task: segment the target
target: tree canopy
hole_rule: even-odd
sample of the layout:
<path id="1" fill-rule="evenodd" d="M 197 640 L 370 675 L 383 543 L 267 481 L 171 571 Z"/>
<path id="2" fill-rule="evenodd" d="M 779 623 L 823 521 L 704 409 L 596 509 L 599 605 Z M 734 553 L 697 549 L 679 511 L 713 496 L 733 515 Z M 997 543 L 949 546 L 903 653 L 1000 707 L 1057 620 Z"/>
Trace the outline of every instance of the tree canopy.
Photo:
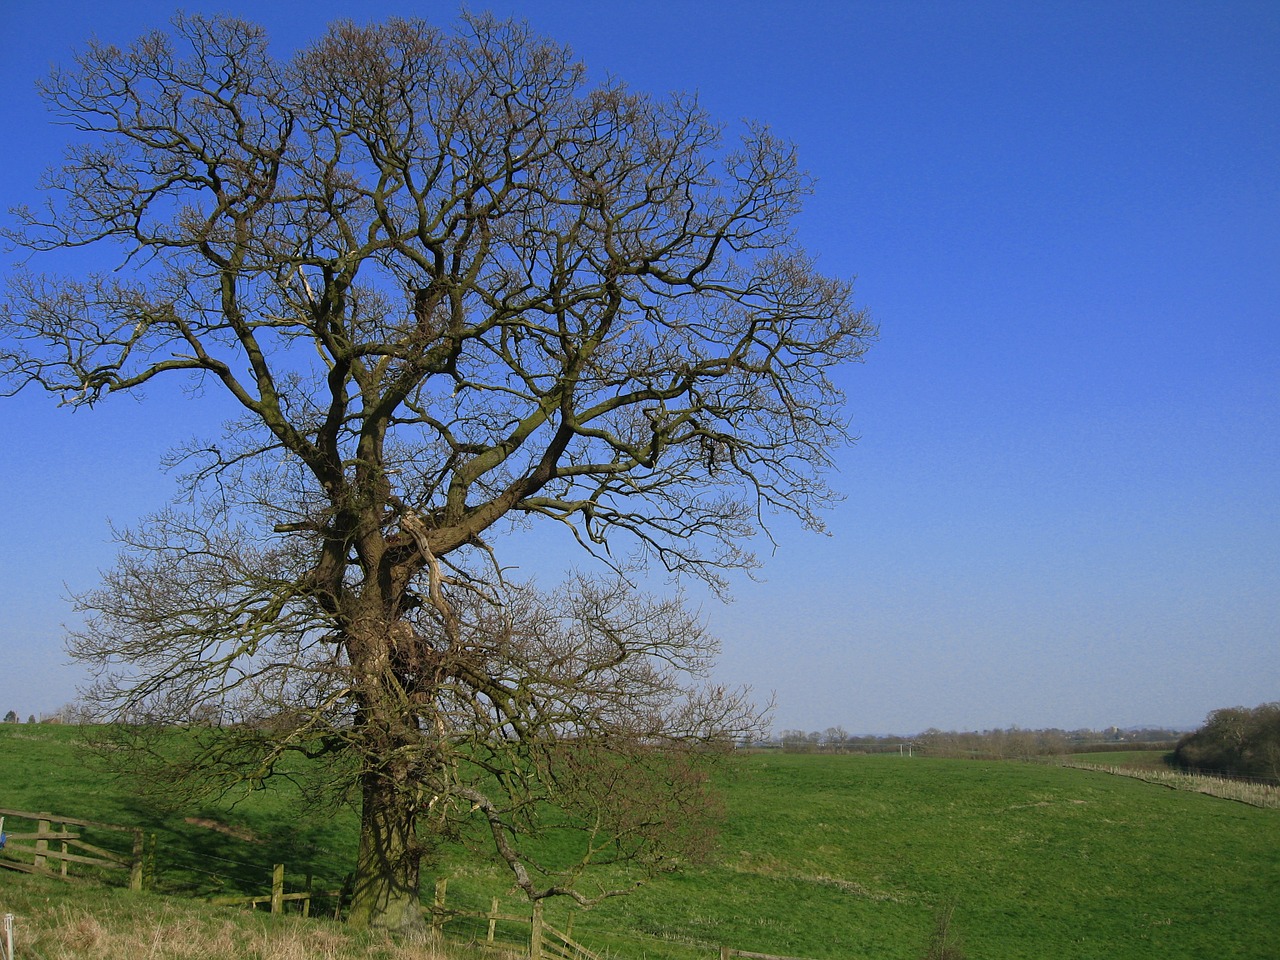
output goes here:
<path id="1" fill-rule="evenodd" d="M 875 331 L 847 281 L 824 276 L 794 236 L 793 220 L 811 187 L 792 146 L 755 124 L 730 140 L 691 95 L 654 99 L 613 80 L 593 85 L 569 51 L 515 23 L 466 14 L 452 32 L 417 20 L 338 24 L 288 60 L 273 57 L 262 29 L 232 18 L 181 17 L 126 49 L 93 42 L 41 87 L 54 114 L 78 132 L 62 163 L 47 174 L 48 205 L 18 211 L 8 235 L 28 256 L 12 274 L 1 318 L 0 367 L 8 392 L 38 387 L 79 408 L 177 376 L 199 395 L 219 391 L 242 411 L 218 438 L 197 437 L 174 451 L 185 482 L 176 502 L 121 535 L 122 557 L 99 589 L 80 598 L 88 618 L 71 651 L 98 671 L 95 702 L 141 737 L 151 723 L 216 723 L 184 771 L 205 781 L 260 783 L 294 752 L 325 758 L 360 802 L 363 824 L 353 920 L 394 926 L 416 922 L 419 865 L 435 836 L 478 828 L 531 897 L 580 892 L 580 869 L 604 852 L 653 865 L 672 842 L 700 843 L 680 825 L 704 788 L 691 763 L 706 747 L 744 733 L 759 721 L 745 693 L 706 684 L 716 643 L 679 601 L 639 595 L 627 575 L 648 565 L 725 589 L 724 572 L 754 566 L 752 543 L 776 512 L 817 531 L 835 496 L 823 479 L 834 449 L 850 441 L 833 369 L 861 358 Z M 552 588 L 507 581 L 499 537 L 525 521 L 563 530 L 604 566 Z M 545 865 L 523 845 L 548 819 L 589 834 L 578 861 Z M 100 273 L 38 274 L 32 260 L 85 247 L 106 266 Z M 648 806 L 612 807 L 615 777 Z"/>

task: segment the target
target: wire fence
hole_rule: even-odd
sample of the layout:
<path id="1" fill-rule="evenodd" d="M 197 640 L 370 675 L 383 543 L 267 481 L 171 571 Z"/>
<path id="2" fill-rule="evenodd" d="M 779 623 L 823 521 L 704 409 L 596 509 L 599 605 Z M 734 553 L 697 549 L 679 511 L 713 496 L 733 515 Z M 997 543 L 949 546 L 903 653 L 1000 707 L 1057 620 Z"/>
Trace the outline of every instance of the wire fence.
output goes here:
<path id="1" fill-rule="evenodd" d="M 1070 768 L 1088 770 L 1127 777 L 1180 790 L 1184 790 L 1236 801 L 1263 808 L 1280 809 L 1280 785 L 1262 780 L 1252 780 L 1178 771 L 1167 771 L 1066 760 L 1061 764 Z"/>

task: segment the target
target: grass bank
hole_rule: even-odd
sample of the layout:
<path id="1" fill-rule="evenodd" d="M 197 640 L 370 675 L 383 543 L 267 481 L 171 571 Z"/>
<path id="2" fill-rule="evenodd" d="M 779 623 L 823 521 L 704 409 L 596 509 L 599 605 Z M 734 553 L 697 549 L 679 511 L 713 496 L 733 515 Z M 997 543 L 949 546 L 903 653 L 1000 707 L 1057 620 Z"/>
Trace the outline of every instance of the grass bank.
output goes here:
<path id="1" fill-rule="evenodd" d="M 379 935 L 353 933 L 337 923 L 271 915 L 241 909 L 213 907 L 186 899 L 74 884 L 44 878 L 5 873 L 0 881 L 0 911 L 14 915 L 15 955 L 19 960 L 141 960 L 396 960 L 503 960 L 493 953 L 470 952 L 451 945 L 446 949 L 431 943 L 395 943 Z"/>

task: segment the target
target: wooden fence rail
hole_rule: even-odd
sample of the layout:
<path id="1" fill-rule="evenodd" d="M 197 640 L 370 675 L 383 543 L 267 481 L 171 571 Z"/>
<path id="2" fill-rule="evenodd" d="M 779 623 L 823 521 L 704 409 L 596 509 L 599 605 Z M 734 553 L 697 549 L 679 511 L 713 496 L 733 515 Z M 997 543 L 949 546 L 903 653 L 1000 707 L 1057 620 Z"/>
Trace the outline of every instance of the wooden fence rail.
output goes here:
<path id="1" fill-rule="evenodd" d="M 730 960 L 734 957 L 741 958 L 745 958 L 745 960 L 803 960 L 803 958 L 795 958 L 738 950 L 726 947 L 721 947 L 720 954 L 722 960 Z"/>
<path id="2" fill-rule="evenodd" d="M 13 831 L 11 823 L 6 826 L 7 841 L 0 857 L 0 867 L 17 871 L 64 879 L 72 879 L 69 869 L 72 864 L 129 872 L 129 887 L 133 890 L 143 890 L 148 846 L 143 829 L 72 818 L 46 812 L 30 812 L 0 809 L 0 818 L 32 821 L 35 830 Z M 133 834 L 132 852 L 128 855 L 113 852 L 84 839 L 84 830 L 100 830 Z M 16 854 L 21 858 L 30 857 L 30 863 L 12 858 Z M 50 866 L 50 860 L 57 864 L 56 870 Z"/>

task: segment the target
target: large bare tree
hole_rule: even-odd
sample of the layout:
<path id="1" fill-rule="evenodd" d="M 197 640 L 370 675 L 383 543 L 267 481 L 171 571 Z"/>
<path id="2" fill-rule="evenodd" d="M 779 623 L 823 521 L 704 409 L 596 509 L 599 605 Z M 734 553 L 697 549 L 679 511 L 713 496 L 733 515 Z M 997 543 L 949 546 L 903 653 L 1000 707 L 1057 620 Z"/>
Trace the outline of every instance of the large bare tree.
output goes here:
<path id="1" fill-rule="evenodd" d="M 123 721 L 221 719 L 226 726 L 191 750 L 192 771 L 259 783 L 296 751 L 323 757 L 358 786 L 362 823 L 353 920 L 395 927 L 418 922 L 419 864 L 434 835 L 480 828 L 532 898 L 572 891 L 584 865 L 625 856 L 652 863 L 668 849 L 700 843 L 686 815 L 704 794 L 688 748 L 723 741 L 754 722 L 744 696 L 703 682 L 715 644 L 679 603 L 635 594 L 623 575 L 646 565 L 724 587 L 724 572 L 754 565 L 750 544 L 772 514 L 790 514 L 815 530 L 833 497 L 821 475 L 848 436 L 832 368 L 861 357 L 874 332 L 846 281 L 825 277 L 795 240 L 791 223 L 810 187 L 791 146 L 755 125 L 728 142 L 691 96 L 654 100 L 614 82 L 591 86 L 569 52 L 514 23 L 466 15 L 452 32 L 417 21 L 334 25 L 316 44 L 285 60 L 272 57 L 262 29 L 234 19 L 183 17 L 125 50 L 96 43 L 42 85 L 51 110 L 81 134 L 46 180 L 49 204 L 19 211 L 9 237 L 28 254 L 11 275 L 0 354 L 9 393 L 36 386 L 79 408 L 171 376 L 231 398 L 242 412 L 223 434 L 177 450 L 186 481 L 181 501 L 127 532 L 120 564 L 84 602 L 89 616 L 71 648 L 100 672 L 94 695 Z M 542 592 L 504 580 L 494 537 L 529 519 L 564 530 L 613 572 Z M 84 247 L 113 269 L 97 275 L 49 276 L 29 270 L 31 256 Z M 549 825 L 584 832 L 573 862 L 543 863 L 531 838 Z"/>

